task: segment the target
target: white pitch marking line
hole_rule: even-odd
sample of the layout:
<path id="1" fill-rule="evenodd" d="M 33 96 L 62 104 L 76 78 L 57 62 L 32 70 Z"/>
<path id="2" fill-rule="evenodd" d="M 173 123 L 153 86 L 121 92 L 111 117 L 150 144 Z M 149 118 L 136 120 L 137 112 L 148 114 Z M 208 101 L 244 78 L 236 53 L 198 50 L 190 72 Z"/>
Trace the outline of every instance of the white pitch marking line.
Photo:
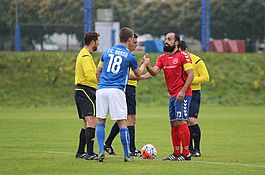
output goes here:
<path id="1" fill-rule="evenodd" d="M 228 165 L 241 166 L 250 167 L 265 168 L 265 165 L 248 164 L 244 163 L 233 163 L 221 162 L 217 162 L 203 161 L 195 160 L 197 161 L 193 161 L 191 162 L 202 163 L 210 164 L 221 165 Z M 1 149 L 4 150 L 16 151 L 33 152 L 39 153 L 43 152 L 41 153 L 57 154 L 61 154 L 74 155 L 74 153 L 68 152 L 51 151 L 39 151 L 38 149 L 38 151 L 22 149 L 4 148 L 0 148 L 1 151 Z M 120 157 L 122 156 L 115 155 L 111 155 L 111 157 Z M 156 161 L 161 160 L 159 159 L 155 159 Z"/>
<path id="2" fill-rule="evenodd" d="M 65 152 L 51 151 L 42 151 L 38 150 L 34 151 L 34 150 L 23 149 L 9 148 L 0 148 L 0 150 L 14 151 L 18 151 L 31 152 L 42 153 L 57 154 L 66 154 L 71 155 L 72 154 L 73 156 L 73 153 L 69 152 Z"/>
<path id="3" fill-rule="evenodd" d="M 239 163 L 232 163 L 220 162 L 216 162 L 202 161 L 191 161 L 194 162 L 203 163 L 210 164 L 214 164 L 219 165 L 217 164 L 222 165 L 230 165 L 241 166 L 252 167 L 265 168 L 265 165 L 257 165 L 253 164 Z"/>

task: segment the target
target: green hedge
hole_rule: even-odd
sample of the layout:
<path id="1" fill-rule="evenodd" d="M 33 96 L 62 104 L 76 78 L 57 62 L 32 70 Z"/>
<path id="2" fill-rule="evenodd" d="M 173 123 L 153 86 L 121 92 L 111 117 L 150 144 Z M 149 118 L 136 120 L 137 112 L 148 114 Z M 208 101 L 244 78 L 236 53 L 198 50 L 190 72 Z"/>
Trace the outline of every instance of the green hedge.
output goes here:
<path id="1" fill-rule="evenodd" d="M 74 74 L 75 62 L 77 52 L 23 52 L 19 53 L 7 52 L 0 52 L 0 106 L 32 106 L 55 105 L 73 105 Z M 265 78 L 264 74 L 265 68 L 265 56 L 256 54 L 225 54 L 203 53 L 196 53 L 205 60 L 210 74 L 210 82 L 203 85 L 202 96 L 202 102 L 206 104 L 214 104 L 237 105 L 242 104 L 265 105 Z M 168 103 L 168 94 L 163 76 L 162 70 L 158 76 L 148 80 L 138 82 L 137 95 L 138 103 L 143 104 L 159 105 Z M 158 55 L 156 54 L 150 54 L 151 60 L 154 63 Z M 96 63 L 101 54 L 95 52 Z M 137 54 L 137 58 L 141 58 L 141 54 Z"/>

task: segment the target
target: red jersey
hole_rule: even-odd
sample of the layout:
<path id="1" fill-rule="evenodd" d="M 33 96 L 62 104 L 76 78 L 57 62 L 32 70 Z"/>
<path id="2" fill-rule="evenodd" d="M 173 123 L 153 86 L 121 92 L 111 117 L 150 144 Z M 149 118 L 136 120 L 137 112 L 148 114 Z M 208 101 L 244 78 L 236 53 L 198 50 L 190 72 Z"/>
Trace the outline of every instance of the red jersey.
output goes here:
<path id="1" fill-rule="evenodd" d="M 185 83 L 187 78 L 187 74 L 184 69 L 184 64 L 188 63 L 192 63 L 192 61 L 188 55 L 184 52 L 177 51 L 177 52 L 173 54 L 167 53 L 160 55 L 157 60 L 155 66 L 159 67 L 161 69 L 163 68 L 165 78 L 168 90 L 170 96 L 177 96 L 183 87 Z M 186 92 L 186 96 L 192 96 L 192 94 L 191 87 L 189 87 Z"/>

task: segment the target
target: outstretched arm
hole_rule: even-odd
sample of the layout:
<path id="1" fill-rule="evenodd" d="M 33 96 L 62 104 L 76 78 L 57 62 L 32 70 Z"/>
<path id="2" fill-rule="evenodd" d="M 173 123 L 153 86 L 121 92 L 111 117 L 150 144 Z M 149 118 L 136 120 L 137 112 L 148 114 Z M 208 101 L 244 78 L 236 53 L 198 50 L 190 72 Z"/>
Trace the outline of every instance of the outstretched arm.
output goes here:
<path id="1" fill-rule="evenodd" d="M 134 73 L 130 73 L 129 75 L 129 79 L 132 80 L 143 80 L 147 79 L 152 78 L 151 74 L 148 72 L 144 73 L 146 74 L 139 76 L 141 77 L 136 77 Z"/>
<path id="2" fill-rule="evenodd" d="M 144 71 L 147 65 L 148 66 L 150 63 L 150 59 L 148 58 L 144 58 L 144 59 L 143 63 L 140 68 L 133 70 L 134 73 L 136 77 L 140 77 Z"/>
<path id="3" fill-rule="evenodd" d="M 152 75 L 150 76 L 155 76 L 159 73 L 161 69 L 157 66 L 151 67 L 153 66 L 149 65 L 147 67 L 148 72 Z"/>

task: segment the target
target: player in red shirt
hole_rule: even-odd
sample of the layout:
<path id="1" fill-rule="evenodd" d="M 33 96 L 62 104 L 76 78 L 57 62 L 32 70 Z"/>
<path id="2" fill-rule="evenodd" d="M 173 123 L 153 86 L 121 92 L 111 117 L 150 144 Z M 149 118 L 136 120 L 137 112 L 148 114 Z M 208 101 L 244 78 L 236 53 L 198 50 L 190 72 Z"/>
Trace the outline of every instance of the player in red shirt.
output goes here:
<path id="1" fill-rule="evenodd" d="M 191 160 L 191 156 L 189 150 L 190 134 L 187 122 L 189 112 L 189 108 L 192 92 L 190 86 L 194 76 L 192 62 L 189 56 L 184 52 L 179 51 L 179 47 L 180 39 L 178 35 L 173 32 L 169 32 L 171 33 L 166 34 L 164 48 L 165 53 L 159 56 L 153 68 L 151 65 L 146 66 L 148 71 L 152 76 L 156 76 L 162 68 L 170 96 L 169 111 L 169 117 L 171 125 L 171 134 L 174 151 L 171 155 L 162 159 L 163 160 L 174 160 L 178 161 Z M 180 143 L 182 146 L 182 155 L 180 152 Z"/>

